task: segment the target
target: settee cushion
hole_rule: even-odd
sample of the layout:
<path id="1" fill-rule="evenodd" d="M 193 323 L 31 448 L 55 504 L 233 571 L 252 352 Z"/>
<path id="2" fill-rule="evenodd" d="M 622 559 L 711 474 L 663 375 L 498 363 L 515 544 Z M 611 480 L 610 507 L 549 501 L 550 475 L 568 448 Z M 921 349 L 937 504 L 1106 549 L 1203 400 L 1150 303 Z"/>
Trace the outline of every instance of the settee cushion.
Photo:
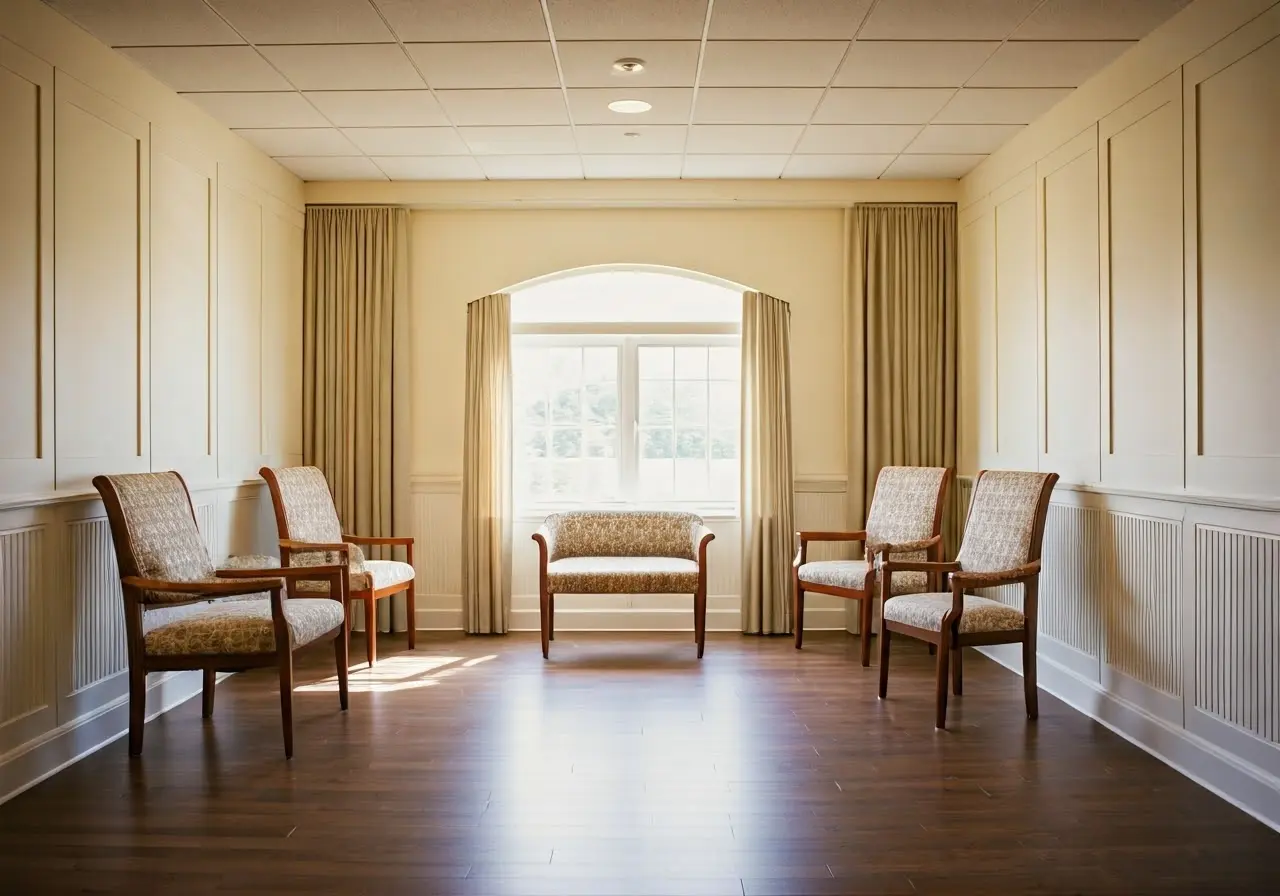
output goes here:
<path id="1" fill-rule="evenodd" d="M 699 575 L 697 563 L 689 559 L 664 557 L 609 556 L 577 556 L 555 560 L 547 565 L 548 589 L 551 593 L 595 594 L 614 593 L 655 593 L 694 594 L 698 589 Z"/>
<path id="2" fill-rule="evenodd" d="M 576 557 L 663 557 L 696 560 L 694 539 L 703 522 L 700 517 L 692 513 L 665 511 L 571 511 L 551 515 L 546 519 L 545 527 L 549 535 L 550 561 Z"/>

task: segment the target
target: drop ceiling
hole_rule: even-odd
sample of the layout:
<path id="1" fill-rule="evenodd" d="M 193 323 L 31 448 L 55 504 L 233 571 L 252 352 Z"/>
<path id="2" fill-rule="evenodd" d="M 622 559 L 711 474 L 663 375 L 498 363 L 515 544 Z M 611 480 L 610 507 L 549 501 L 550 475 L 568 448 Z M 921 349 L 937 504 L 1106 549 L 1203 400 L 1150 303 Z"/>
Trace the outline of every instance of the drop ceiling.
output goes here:
<path id="1" fill-rule="evenodd" d="M 957 178 L 1191 1 L 1188 0 L 45 0 L 52 6 L 307 180 L 433 180 L 553 178 Z M 653 107 L 641 115 L 624 115 L 607 108 L 616 99 L 641 99 Z M 643 59 L 643 72 L 624 76 L 611 68 L 623 56 Z"/>

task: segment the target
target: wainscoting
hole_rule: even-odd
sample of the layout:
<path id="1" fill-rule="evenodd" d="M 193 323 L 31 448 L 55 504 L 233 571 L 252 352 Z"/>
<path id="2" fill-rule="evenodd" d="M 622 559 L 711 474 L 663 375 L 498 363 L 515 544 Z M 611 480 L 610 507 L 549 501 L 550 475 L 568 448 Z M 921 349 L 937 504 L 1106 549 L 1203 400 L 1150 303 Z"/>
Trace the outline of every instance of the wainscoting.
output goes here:
<path id="1" fill-rule="evenodd" d="M 419 584 L 417 618 L 419 630 L 460 630 L 463 626 L 461 599 L 461 482 L 459 477 L 415 476 L 412 486 L 413 533 L 417 541 Z M 557 599 L 557 629 L 567 631 L 693 631 L 691 597 L 660 595 L 573 595 Z M 709 549 L 708 630 L 740 632 L 741 522 L 736 519 L 707 519 L 707 525 L 717 534 Z M 537 631 L 539 627 L 537 584 L 537 547 L 531 537 L 542 519 L 520 518 L 513 526 L 513 590 L 511 622 L 512 631 Z M 842 529 L 846 523 L 845 484 L 843 478 L 799 478 L 796 484 L 796 527 L 807 529 Z M 846 630 L 851 620 L 856 629 L 856 614 L 849 614 L 844 600 L 815 594 L 806 601 L 806 630 Z M 814 559 L 838 558 L 837 545 L 820 545 L 813 550 Z"/>
<path id="2" fill-rule="evenodd" d="M 1041 686 L 1275 828 L 1280 828 L 1280 513 L 1266 507 L 1213 499 L 1178 498 L 1059 485 L 1048 512 L 1039 595 L 1039 679 Z M 961 478 L 952 514 L 952 556 L 973 484 Z M 1021 673 L 1018 648 L 984 648 L 984 653 Z M 1020 605 L 1020 591 L 994 588 L 987 596 Z"/>
<path id="3" fill-rule="evenodd" d="M 46 501 L 7 501 L 0 505 L 0 802 L 124 733 L 127 725 L 127 668 L 122 597 L 109 526 L 100 501 L 80 494 Z M 274 553 L 274 523 L 266 490 L 260 483 L 193 489 L 192 495 L 199 527 L 215 559 L 234 553 Z M 154 716 L 199 692 L 201 684 L 199 673 L 164 673 L 150 676 L 148 708 Z"/>

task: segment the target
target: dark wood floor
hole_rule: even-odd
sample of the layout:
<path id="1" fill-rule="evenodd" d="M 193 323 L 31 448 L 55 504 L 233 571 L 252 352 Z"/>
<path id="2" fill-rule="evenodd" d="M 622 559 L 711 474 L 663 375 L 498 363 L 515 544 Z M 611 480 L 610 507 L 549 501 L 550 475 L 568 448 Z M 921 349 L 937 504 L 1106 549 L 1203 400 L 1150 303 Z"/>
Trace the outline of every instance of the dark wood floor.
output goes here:
<path id="1" fill-rule="evenodd" d="M 562 634 L 544 663 L 535 638 L 421 637 L 414 653 L 392 639 L 374 674 L 354 673 L 350 712 L 339 713 L 326 649 L 300 658 L 296 757 L 283 759 L 274 671 L 241 674 L 219 686 L 215 719 L 202 723 L 196 699 L 147 725 L 144 757 L 130 762 L 122 739 L 0 807 L 0 891 L 8 896 L 72 893 L 201 894 L 438 894 L 442 896 L 676 896 L 680 894 L 1185 893 L 1273 892 L 1280 879 L 1280 836 L 1045 694 L 1038 723 L 1024 720 L 1020 679 L 973 653 L 966 658 L 965 696 L 953 700 L 950 731 L 933 730 L 931 661 L 921 646 L 896 645 L 888 702 L 877 702 L 875 671 L 857 665 L 857 640 L 839 635 L 811 637 L 801 653 L 786 640 L 711 635 L 702 663 L 686 635 L 606 636 Z"/>

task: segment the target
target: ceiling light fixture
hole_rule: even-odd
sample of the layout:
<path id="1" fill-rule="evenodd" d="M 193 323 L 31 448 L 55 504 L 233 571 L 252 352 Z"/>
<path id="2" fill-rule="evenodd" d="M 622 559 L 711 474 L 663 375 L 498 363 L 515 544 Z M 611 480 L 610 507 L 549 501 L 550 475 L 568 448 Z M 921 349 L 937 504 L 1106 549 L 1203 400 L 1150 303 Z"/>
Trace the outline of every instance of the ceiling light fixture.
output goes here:
<path id="1" fill-rule="evenodd" d="M 642 135 L 638 132 L 632 131 L 627 131 L 629 132 L 624 132 L 623 136 L 626 138 L 638 138 Z"/>
<path id="2" fill-rule="evenodd" d="M 646 101 L 631 99 L 614 100 L 608 104 L 608 108 L 612 111 L 624 114 L 637 114 L 646 112 L 652 110 L 652 105 Z"/>
<path id="3" fill-rule="evenodd" d="M 643 73 L 645 66 L 644 60 L 632 57 L 617 59 L 612 66 L 613 70 L 617 73 L 627 75 Z"/>

